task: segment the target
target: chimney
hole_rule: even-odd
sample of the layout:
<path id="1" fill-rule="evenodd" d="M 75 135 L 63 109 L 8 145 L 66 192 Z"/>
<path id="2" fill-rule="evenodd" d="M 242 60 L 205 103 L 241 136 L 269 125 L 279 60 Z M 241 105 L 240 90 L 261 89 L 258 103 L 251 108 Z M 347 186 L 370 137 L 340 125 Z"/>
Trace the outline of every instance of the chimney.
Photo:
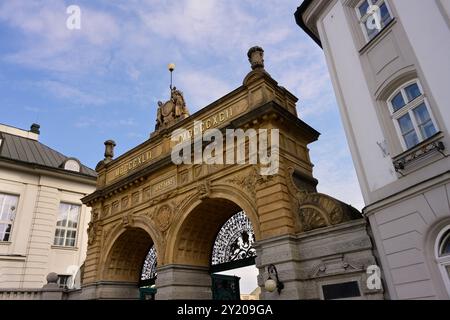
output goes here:
<path id="1" fill-rule="evenodd" d="M 33 123 L 30 128 L 30 132 L 34 133 L 38 135 L 40 134 L 40 125 L 35 123 Z"/>

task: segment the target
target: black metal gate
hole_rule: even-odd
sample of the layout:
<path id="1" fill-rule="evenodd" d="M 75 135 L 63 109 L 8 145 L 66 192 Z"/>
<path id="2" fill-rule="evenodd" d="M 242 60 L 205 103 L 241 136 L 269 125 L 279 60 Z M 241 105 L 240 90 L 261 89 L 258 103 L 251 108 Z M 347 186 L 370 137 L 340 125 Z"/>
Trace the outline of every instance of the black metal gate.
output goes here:
<path id="1" fill-rule="evenodd" d="M 240 278 L 235 276 L 231 276 L 215 274 L 212 274 L 212 292 L 213 300 L 240 300 L 240 293 L 239 282 Z"/>

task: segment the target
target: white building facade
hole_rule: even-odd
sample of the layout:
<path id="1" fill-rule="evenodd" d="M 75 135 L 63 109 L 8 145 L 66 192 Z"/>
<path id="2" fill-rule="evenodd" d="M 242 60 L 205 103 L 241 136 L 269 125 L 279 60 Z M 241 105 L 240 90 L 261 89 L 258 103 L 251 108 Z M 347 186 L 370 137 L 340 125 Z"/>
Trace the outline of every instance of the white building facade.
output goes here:
<path id="1" fill-rule="evenodd" d="M 0 124 L 0 288 L 41 288 L 46 282 L 46 276 L 51 272 L 58 273 L 61 286 L 72 284 L 85 258 L 87 246 L 87 230 L 91 211 L 81 203 L 80 199 L 95 190 L 96 176 L 94 171 L 84 166 L 77 160 L 63 155 L 39 142 L 39 126 L 33 125 L 30 131 L 23 130 Z"/>
<path id="2" fill-rule="evenodd" d="M 450 299 L 450 293 L 450 106 L 450 0 L 305 0 L 295 14 L 297 24 L 323 48 L 331 76 L 347 138 L 366 205 L 364 212 L 370 222 L 382 269 L 387 299 Z"/>

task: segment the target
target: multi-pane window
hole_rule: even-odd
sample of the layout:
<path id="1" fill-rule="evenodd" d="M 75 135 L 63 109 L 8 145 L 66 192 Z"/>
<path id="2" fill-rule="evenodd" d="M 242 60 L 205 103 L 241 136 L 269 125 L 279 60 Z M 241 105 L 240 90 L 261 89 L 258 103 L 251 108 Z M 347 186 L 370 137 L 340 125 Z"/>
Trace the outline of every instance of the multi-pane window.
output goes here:
<path id="1" fill-rule="evenodd" d="M 64 203 L 60 203 L 58 218 L 56 225 L 55 236 L 54 241 L 54 245 L 61 246 L 65 246 L 74 247 L 76 242 L 78 223 L 80 210 L 80 206 L 72 204 Z"/>
<path id="2" fill-rule="evenodd" d="M 401 138 L 401 142 L 404 149 L 407 150 L 437 133 L 437 127 L 424 95 L 421 87 L 418 81 L 414 80 L 415 81 L 409 82 L 399 89 L 391 96 L 388 102 L 393 120 L 398 133 Z"/>
<path id="3" fill-rule="evenodd" d="M 10 239 L 13 222 L 14 220 L 18 202 L 18 196 L 11 195 L 5 194 L 0 193 L 0 241 L 9 241 Z"/>
<path id="4" fill-rule="evenodd" d="M 359 20 L 365 36 L 368 41 L 372 39 L 376 35 L 392 20 L 392 15 L 387 1 L 383 0 L 363 0 L 357 5 L 356 10 Z"/>

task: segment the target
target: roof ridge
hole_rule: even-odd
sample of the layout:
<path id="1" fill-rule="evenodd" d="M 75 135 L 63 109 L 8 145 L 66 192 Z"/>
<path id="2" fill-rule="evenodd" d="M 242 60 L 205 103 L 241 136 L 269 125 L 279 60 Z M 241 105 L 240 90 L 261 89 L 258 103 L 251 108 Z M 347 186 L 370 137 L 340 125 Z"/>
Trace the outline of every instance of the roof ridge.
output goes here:
<path id="1" fill-rule="evenodd" d="M 42 165 L 51 168 L 65 169 L 61 166 L 69 159 L 76 159 L 80 164 L 80 170 L 78 173 L 92 176 L 96 176 L 96 171 L 82 163 L 78 158 L 71 156 L 67 156 L 59 151 L 39 141 L 8 133 L 1 132 L 3 141 L 0 147 L 0 157 L 12 160 L 20 161 L 25 163 Z M 33 156 L 31 159 L 29 156 L 30 152 Z M 14 148 L 14 153 L 9 149 Z"/>

